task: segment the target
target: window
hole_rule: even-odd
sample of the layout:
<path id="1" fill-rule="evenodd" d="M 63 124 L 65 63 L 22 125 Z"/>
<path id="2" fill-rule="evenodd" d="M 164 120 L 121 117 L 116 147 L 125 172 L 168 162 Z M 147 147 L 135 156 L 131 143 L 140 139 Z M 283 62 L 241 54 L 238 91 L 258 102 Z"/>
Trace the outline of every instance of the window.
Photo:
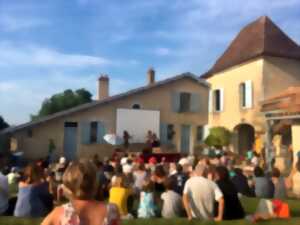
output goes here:
<path id="1" fill-rule="evenodd" d="M 168 124 L 167 127 L 167 139 L 168 141 L 173 140 L 173 137 L 175 133 L 174 129 L 174 125 L 172 124 Z"/>
<path id="2" fill-rule="evenodd" d="M 243 108 L 248 109 L 252 107 L 252 92 L 253 94 L 252 85 L 252 81 L 248 80 L 250 81 L 246 81 L 240 84 L 240 95 L 239 93 L 240 99 L 240 104 L 241 108 Z"/>
<path id="3" fill-rule="evenodd" d="M 98 125 L 98 123 L 96 122 L 91 122 L 90 125 L 90 143 L 96 143 L 97 141 Z"/>
<path id="4" fill-rule="evenodd" d="M 32 129 L 28 129 L 27 132 L 27 137 L 32 138 L 33 137 L 33 133 Z"/>
<path id="5" fill-rule="evenodd" d="M 141 109 L 141 108 L 140 104 L 133 104 L 132 107 L 132 109 Z"/>
<path id="6" fill-rule="evenodd" d="M 196 132 L 197 137 L 196 135 L 197 142 L 201 142 L 203 140 L 203 136 L 204 132 L 203 126 L 197 126 L 197 134 Z"/>
<path id="7" fill-rule="evenodd" d="M 184 92 L 180 93 L 180 112 L 189 112 L 190 110 L 191 98 L 191 94 L 189 93 Z"/>
<path id="8" fill-rule="evenodd" d="M 217 89 L 219 90 L 215 90 L 214 93 L 214 110 L 217 112 L 221 111 L 221 90 Z"/>
<path id="9" fill-rule="evenodd" d="M 240 103 L 241 107 L 246 107 L 246 87 L 245 83 L 241 83 L 240 86 Z"/>

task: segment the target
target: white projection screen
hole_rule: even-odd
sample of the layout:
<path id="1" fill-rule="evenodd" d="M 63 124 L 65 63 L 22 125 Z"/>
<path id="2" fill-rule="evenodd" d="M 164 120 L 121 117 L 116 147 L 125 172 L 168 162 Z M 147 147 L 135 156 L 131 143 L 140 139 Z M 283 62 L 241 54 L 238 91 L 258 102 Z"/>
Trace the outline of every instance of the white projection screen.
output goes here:
<path id="1" fill-rule="evenodd" d="M 157 137 L 159 137 L 160 127 L 160 112 L 158 111 L 147 110 L 135 109 L 117 109 L 117 134 L 119 137 L 123 137 L 123 130 L 127 130 L 132 138 L 128 141 L 131 143 L 143 143 L 146 141 L 146 137 L 148 130 L 150 130 L 155 133 L 156 133 Z"/>

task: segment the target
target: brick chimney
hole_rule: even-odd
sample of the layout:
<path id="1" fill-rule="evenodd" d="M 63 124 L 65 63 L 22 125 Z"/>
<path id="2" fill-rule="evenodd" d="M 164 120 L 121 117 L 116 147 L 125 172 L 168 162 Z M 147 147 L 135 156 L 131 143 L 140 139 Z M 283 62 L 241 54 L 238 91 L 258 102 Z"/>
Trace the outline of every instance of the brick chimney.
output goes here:
<path id="1" fill-rule="evenodd" d="M 104 74 L 100 76 L 98 80 L 98 96 L 97 100 L 102 100 L 108 97 L 109 97 L 109 77 L 106 75 Z"/>
<path id="2" fill-rule="evenodd" d="M 147 73 L 147 81 L 148 83 L 146 84 L 151 85 L 155 83 L 155 70 L 151 67 L 150 67 Z"/>

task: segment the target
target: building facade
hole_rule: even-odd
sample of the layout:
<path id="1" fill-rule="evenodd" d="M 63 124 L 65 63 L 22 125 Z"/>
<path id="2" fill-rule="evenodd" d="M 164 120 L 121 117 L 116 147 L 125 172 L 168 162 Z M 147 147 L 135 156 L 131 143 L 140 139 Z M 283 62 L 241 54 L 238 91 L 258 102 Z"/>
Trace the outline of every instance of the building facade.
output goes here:
<path id="1" fill-rule="evenodd" d="M 233 148 L 240 153 L 244 153 L 248 150 L 252 149 L 256 140 L 263 139 L 266 132 L 266 123 L 264 115 L 261 111 L 261 102 L 293 85 L 300 84 L 300 47 L 267 17 L 261 17 L 241 30 L 237 36 L 232 42 L 224 53 L 216 62 L 212 68 L 202 76 L 211 84 L 209 110 L 209 127 L 219 126 L 223 126 L 233 131 Z"/>
<path id="2" fill-rule="evenodd" d="M 5 130 L 4 133 L 10 135 L 13 145 L 12 150 L 16 150 L 24 152 L 26 158 L 33 159 L 41 158 L 47 156 L 49 148 L 50 140 L 54 143 L 55 148 L 54 153 L 57 157 L 64 155 L 70 160 L 79 157 L 87 157 L 97 154 L 101 157 L 111 155 L 115 147 L 107 143 L 103 138 L 105 134 L 115 134 L 117 125 L 117 109 L 126 109 L 150 111 L 158 111 L 160 116 L 159 120 L 160 126 L 159 137 L 162 145 L 162 149 L 168 151 L 176 151 L 184 153 L 192 153 L 195 147 L 202 139 L 203 126 L 208 123 L 208 100 L 209 86 L 207 82 L 189 73 L 182 74 L 162 81 L 155 81 L 155 74 L 153 70 L 149 70 L 148 75 L 148 82 L 145 86 L 114 96 L 109 96 L 109 79 L 106 75 L 99 78 L 99 85 L 98 98 L 99 100 L 64 111 L 41 119 L 37 121 L 25 124 Z M 137 151 L 141 151 L 143 146 L 140 142 L 132 145 Z"/>

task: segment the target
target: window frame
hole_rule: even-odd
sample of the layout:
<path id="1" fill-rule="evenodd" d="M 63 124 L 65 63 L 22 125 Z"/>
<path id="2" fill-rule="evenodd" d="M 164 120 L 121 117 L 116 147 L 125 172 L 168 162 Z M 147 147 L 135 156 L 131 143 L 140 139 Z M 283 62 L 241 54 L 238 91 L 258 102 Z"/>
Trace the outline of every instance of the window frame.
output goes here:
<path id="1" fill-rule="evenodd" d="M 90 136 L 89 138 L 90 144 L 94 144 L 97 143 L 98 129 L 99 129 L 98 127 L 98 123 L 97 121 L 94 121 L 90 122 Z"/>

